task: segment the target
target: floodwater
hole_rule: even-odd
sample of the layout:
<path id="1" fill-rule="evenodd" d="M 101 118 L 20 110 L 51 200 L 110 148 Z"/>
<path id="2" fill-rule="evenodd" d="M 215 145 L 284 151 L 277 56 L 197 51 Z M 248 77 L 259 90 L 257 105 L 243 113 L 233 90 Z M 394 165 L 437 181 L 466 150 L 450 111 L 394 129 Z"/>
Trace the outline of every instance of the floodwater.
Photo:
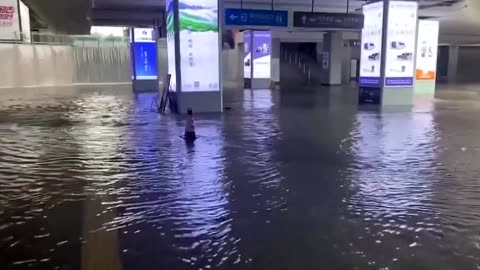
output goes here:
<path id="1" fill-rule="evenodd" d="M 371 108 L 356 108 L 354 96 L 346 89 L 319 90 L 314 92 L 244 91 L 226 92 L 224 104 L 232 108 L 223 114 L 196 115 L 196 128 L 200 138 L 192 145 L 187 145 L 179 136 L 183 131 L 183 119 L 172 115 L 161 116 L 150 111 L 151 94 L 132 95 L 128 89 L 98 90 L 3 90 L 0 105 L 0 269 L 100 269 L 104 270 L 181 269 L 421 269 L 480 269 L 480 94 L 466 91 L 447 91 L 434 101 L 419 99 L 414 108 L 393 108 L 382 111 Z"/>

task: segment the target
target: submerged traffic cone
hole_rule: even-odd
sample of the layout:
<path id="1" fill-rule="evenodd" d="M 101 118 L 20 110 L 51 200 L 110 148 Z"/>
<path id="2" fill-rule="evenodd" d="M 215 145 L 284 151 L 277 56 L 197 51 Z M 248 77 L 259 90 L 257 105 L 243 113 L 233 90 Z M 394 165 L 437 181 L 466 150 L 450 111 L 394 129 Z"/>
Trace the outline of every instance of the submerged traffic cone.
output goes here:
<path id="1" fill-rule="evenodd" d="M 193 141 L 197 139 L 195 131 L 194 120 L 193 116 L 193 112 L 191 108 L 188 108 L 186 121 L 185 124 L 185 128 L 184 139 L 188 141 Z"/>

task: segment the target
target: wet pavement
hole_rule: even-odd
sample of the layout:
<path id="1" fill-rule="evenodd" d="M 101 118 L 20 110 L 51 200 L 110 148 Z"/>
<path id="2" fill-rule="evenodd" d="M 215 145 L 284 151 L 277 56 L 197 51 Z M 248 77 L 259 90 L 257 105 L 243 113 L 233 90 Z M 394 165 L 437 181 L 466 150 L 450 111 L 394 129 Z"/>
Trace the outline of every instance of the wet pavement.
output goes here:
<path id="1" fill-rule="evenodd" d="M 480 264 L 480 95 L 475 90 L 441 91 L 434 102 L 419 98 L 414 108 L 391 108 L 384 110 L 355 106 L 355 95 L 348 89 L 318 89 L 314 91 L 226 91 L 225 102 L 231 109 L 222 114 L 196 115 L 196 129 L 200 137 L 193 145 L 188 145 L 179 137 L 183 132 L 183 119 L 172 115 L 161 116 L 150 111 L 152 94 L 133 95 L 129 90 L 117 88 L 108 90 L 84 89 L 1 91 L 0 108 L 0 269 L 265 269 L 479 269 Z"/>

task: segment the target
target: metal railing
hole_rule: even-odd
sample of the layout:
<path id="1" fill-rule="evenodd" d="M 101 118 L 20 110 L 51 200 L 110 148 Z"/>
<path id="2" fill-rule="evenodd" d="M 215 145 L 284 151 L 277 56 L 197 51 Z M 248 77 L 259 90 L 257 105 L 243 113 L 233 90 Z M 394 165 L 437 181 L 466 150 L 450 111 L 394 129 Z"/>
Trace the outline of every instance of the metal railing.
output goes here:
<path id="1" fill-rule="evenodd" d="M 310 84 L 312 83 L 312 79 L 311 75 L 312 71 L 310 65 L 306 63 L 306 61 L 297 53 L 299 52 L 291 52 L 289 51 L 285 48 L 281 48 L 281 54 L 284 58 L 284 59 L 288 64 L 293 65 L 299 69 L 302 73 L 304 79 L 304 83 L 306 84 Z"/>
<path id="2" fill-rule="evenodd" d="M 36 32 L 28 33 L 25 32 L 21 33 L 14 33 L 14 39 L 0 39 L 0 43 L 30 44 L 38 44 L 61 45 L 65 45 L 79 47 L 129 47 L 129 38 L 119 37 L 106 37 L 91 35 L 68 35 L 49 33 L 40 33 Z"/>

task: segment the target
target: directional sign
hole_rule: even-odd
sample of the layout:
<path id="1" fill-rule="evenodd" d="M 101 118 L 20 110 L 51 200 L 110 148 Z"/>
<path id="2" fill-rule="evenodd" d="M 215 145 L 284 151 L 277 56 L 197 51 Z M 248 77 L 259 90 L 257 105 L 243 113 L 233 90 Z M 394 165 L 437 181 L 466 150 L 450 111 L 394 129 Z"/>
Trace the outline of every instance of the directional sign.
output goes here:
<path id="1" fill-rule="evenodd" d="M 355 14 L 333 13 L 307 12 L 294 12 L 294 27 L 319 28 L 326 28 L 349 29 L 363 29 L 364 23 L 364 18 L 363 14 Z"/>
<path id="2" fill-rule="evenodd" d="M 225 25 L 246 26 L 263 26 L 284 27 L 288 27 L 288 11 L 266 10 L 242 9 L 234 9 L 227 8 L 225 11 Z"/>

